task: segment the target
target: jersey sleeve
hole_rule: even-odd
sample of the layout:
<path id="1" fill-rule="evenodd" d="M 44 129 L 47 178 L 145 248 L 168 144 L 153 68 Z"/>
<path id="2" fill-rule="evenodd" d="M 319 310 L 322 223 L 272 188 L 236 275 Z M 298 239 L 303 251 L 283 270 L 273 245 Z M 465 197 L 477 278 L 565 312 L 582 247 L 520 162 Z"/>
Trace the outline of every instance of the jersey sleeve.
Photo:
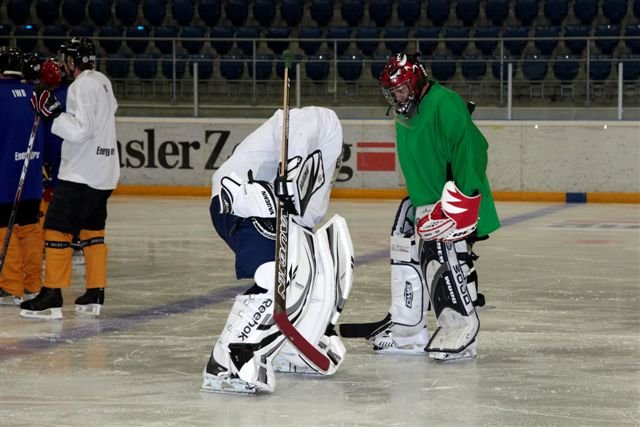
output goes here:
<path id="1" fill-rule="evenodd" d="M 66 112 L 61 113 L 53 122 L 52 127 L 52 132 L 60 137 L 64 140 L 71 143 L 82 143 L 95 137 L 95 132 L 98 127 L 96 123 L 96 112 L 103 111 L 97 107 L 97 103 L 102 101 L 104 97 L 99 96 L 91 79 L 83 78 L 77 80 L 77 84 L 69 87 L 67 98 L 67 105 Z M 109 105 L 111 108 L 111 99 Z"/>

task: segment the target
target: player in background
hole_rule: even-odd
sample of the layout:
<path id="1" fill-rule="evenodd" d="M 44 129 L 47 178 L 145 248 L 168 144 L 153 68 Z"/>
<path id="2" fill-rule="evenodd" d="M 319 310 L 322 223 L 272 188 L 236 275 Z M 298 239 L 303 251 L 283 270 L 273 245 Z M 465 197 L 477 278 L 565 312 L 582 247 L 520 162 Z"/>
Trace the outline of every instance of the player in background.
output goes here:
<path id="1" fill-rule="evenodd" d="M 61 162 L 58 176 L 59 180 L 45 218 L 45 242 L 46 262 L 44 285 L 36 298 L 21 304 L 21 316 L 44 319 L 61 319 L 63 300 L 61 289 L 71 285 L 72 257 L 71 242 L 74 234 L 80 234 L 86 262 L 86 293 L 75 300 L 76 313 L 94 316 L 99 315 L 104 301 L 104 291 L 107 281 L 107 247 L 104 240 L 107 211 L 107 202 L 118 181 L 120 175 L 116 140 L 115 113 L 118 107 L 109 79 L 95 69 L 95 44 L 87 38 L 74 38 L 62 45 L 60 52 L 60 66 L 73 81 L 68 89 L 67 111 L 62 113 L 62 106 L 50 90 L 40 88 L 32 94 L 32 105 L 45 120 L 52 120 L 51 132 L 62 138 Z"/>
<path id="2" fill-rule="evenodd" d="M 500 226 L 486 173 L 488 143 L 473 121 L 466 104 L 459 95 L 429 78 L 417 55 L 398 54 L 390 59 L 380 76 L 379 83 L 386 98 L 396 113 L 397 152 L 409 195 L 401 204 L 392 229 L 391 250 L 392 257 L 391 304 L 389 313 L 383 321 L 364 325 L 369 328 L 368 338 L 376 351 L 402 354 L 427 352 L 431 358 L 442 361 L 476 357 L 479 322 L 476 307 L 484 304 L 484 298 L 478 292 L 478 278 L 474 265 L 477 256 L 471 251 L 475 242 L 485 239 Z M 429 340 L 425 312 L 428 306 L 428 295 L 439 327 Z"/>
<path id="3" fill-rule="evenodd" d="M 237 296 L 222 332 L 214 346 L 204 371 L 202 389 L 206 391 L 240 393 L 254 393 L 258 390 L 270 392 L 274 389 L 274 371 L 309 373 L 331 375 L 343 361 L 346 350 L 333 328 L 350 290 L 353 264 L 353 251 L 346 223 L 337 215 L 313 233 L 313 228 L 319 225 L 328 210 L 331 188 L 341 164 L 343 136 L 340 122 L 332 110 L 318 106 L 290 110 L 287 185 L 274 185 L 278 172 L 281 156 L 283 111 L 279 110 L 238 145 L 233 154 L 213 175 L 210 214 L 215 230 L 235 254 L 235 270 L 238 279 L 249 278 L 255 282 L 243 295 Z M 289 226 L 289 265 L 291 274 L 287 297 L 287 312 L 293 324 L 310 343 L 316 346 L 332 360 L 328 372 L 320 372 L 288 342 L 273 320 L 274 298 L 274 268 L 276 197 L 285 199 L 291 214 Z"/>
<path id="4" fill-rule="evenodd" d="M 39 206 L 42 195 L 42 186 L 41 171 L 45 148 L 43 134 L 37 131 L 20 200 L 18 201 L 16 218 L 11 234 L 0 276 L 0 304 L 19 304 L 24 300 L 32 298 L 39 292 L 42 285 L 42 230 L 39 224 Z M 33 90 L 33 84 L 22 81 L 23 55 L 19 49 L 14 48 L 0 47 L 0 130 L 0 194 L 0 245 L 4 245 L 15 197 L 25 158 L 35 115 L 30 105 L 30 96 Z"/>

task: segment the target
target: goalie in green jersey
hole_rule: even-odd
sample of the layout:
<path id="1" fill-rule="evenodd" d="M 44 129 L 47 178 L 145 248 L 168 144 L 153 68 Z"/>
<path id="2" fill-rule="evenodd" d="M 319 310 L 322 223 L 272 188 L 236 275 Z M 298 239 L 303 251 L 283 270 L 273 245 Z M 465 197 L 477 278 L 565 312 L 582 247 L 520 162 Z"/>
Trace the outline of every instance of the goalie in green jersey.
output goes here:
<path id="1" fill-rule="evenodd" d="M 342 336 L 363 336 L 369 339 L 377 352 L 401 354 L 427 353 L 431 358 L 442 361 L 476 357 L 479 322 L 476 307 L 484 304 L 484 298 L 478 291 L 478 280 L 473 261 L 478 258 L 472 251 L 473 243 L 486 238 L 500 226 L 486 173 L 488 143 L 473 121 L 465 101 L 456 93 L 431 80 L 416 55 L 398 54 L 390 59 L 381 74 L 379 82 L 383 92 L 396 114 L 397 154 L 410 196 L 401 203 L 394 223 L 391 240 L 391 309 L 383 321 L 367 324 L 341 325 Z M 430 301 L 439 327 L 429 339 L 424 312 Z"/>

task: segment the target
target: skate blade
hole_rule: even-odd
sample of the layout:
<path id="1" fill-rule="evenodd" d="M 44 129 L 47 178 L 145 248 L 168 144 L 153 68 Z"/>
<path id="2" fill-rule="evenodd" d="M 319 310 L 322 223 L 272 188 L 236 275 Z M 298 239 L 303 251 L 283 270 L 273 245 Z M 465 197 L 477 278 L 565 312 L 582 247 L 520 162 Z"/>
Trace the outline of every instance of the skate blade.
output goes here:
<path id="1" fill-rule="evenodd" d="M 459 362 L 476 359 L 477 355 L 477 348 L 470 348 L 462 351 L 458 353 L 438 352 L 432 351 L 428 352 L 428 356 L 432 359 L 436 361 L 442 363 Z"/>
<path id="2" fill-rule="evenodd" d="M 63 318 L 62 309 L 60 308 L 52 308 L 40 311 L 35 311 L 23 309 L 19 313 L 21 317 L 38 319 L 45 320 L 58 320 Z"/>
<path id="3" fill-rule="evenodd" d="M 201 387 L 202 392 L 243 395 L 255 395 L 257 391 L 257 387 L 239 379 L 222 379 L 209 375 L 204 375 Z"/>
<path id="4" fill-rule="evenodd" d="M 23 301 L 23 299 L 19 297 L 10 296 L 6 296 L 4 297 L 0 297 L 0 305 L 9 306 L 13 306 L 20 305 Z"/>
<path id="5" fill-rule="evenodd" d="M 412 356 L 425 355 L 424 345 L 422 346 L 406 348 L 393 347 L 383 348 L 378 349 L 374 348 L 374 352 L 377 354 L 388 355 L 407 355 Z"/>
<path id="6" fill-rule="evenodd" d="M 97 304 L 77 305 L 76 303 L 75 307 L 75 311 L 76 313 L 84 316 L 88 316 L 95 317 L 99 316 L 101 311 L 102 306 L 101 304 Z"/>

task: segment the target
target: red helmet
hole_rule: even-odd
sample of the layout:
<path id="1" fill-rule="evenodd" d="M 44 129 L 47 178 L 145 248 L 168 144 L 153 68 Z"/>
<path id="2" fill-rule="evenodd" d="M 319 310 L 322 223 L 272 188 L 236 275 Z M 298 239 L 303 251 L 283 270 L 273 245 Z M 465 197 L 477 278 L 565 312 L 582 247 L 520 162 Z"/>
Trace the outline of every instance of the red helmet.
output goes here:
<path id="1" fill-rule="evenodd" d="M 388 101 L 395 109 L 396 113 L 401 115 L 408 119 L 414 115 L 417 109 L 422 91 L 426 84 L 428 75 L 425 69 L 418 61 L 418 54 L 410 55 L 400 53 L 390 59 L 380 75 L 379 83 L 385 96 Z"/>
<path id="2" fill-rule="evenodd" d="M 40 78 L 42 83 L 51 88 L 57 86 L 61 81 L 61 72 L 59 64 L 55 60 L 48 59 L 43 62 L 40 68 Z"/>

